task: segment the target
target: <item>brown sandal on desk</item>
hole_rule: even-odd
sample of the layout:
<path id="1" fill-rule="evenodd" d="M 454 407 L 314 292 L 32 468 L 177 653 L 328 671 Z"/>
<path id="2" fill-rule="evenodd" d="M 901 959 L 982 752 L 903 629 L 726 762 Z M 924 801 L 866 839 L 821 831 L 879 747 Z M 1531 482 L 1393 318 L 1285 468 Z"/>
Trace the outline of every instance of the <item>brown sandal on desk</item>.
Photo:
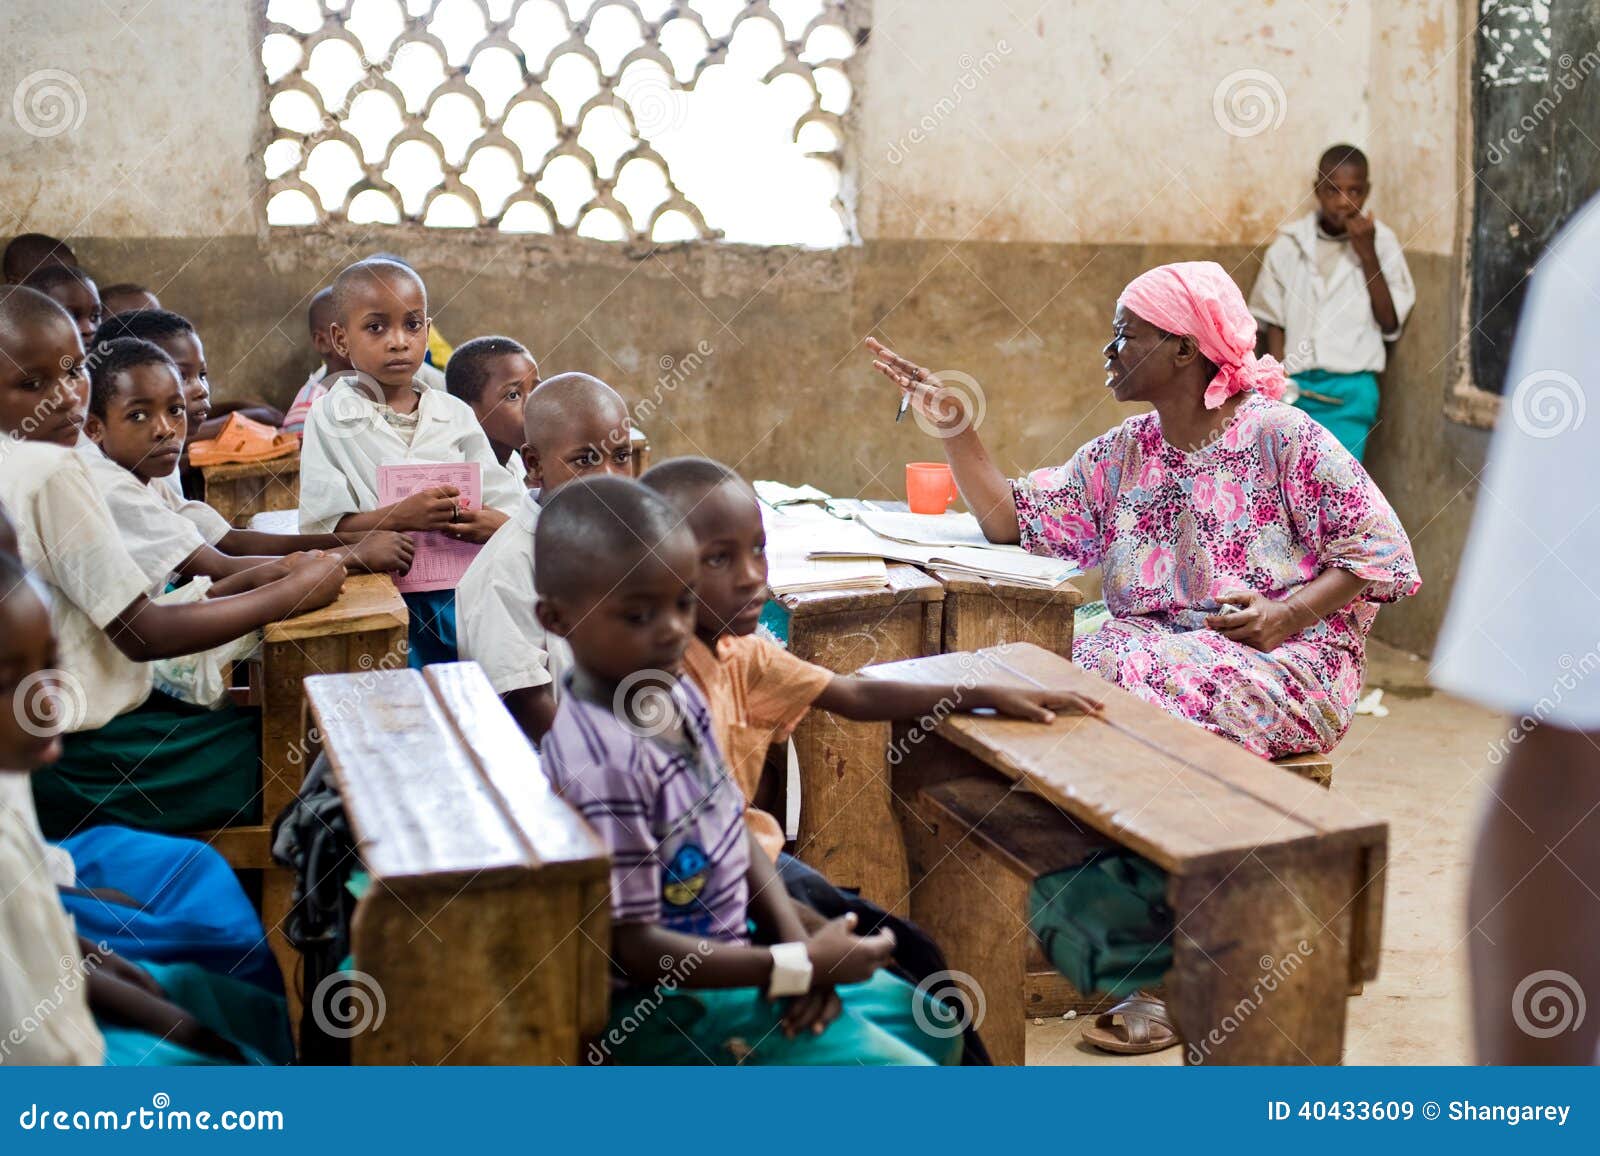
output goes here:
<path id="1" fill-rule="evenodd" d="M 1180 1040 L 1165 1003 L 1140 993 L 1136 993 L 1095 1018 L 1094 1023 L 1083 1030 L 1083 1038 L 1092 1045 L 1105 1051 L 1122 1055 L 1141 1055 L 1154 1053 L 1178 1044 Z M 1113 1022 L 1118 1016 L 1122 1021 L 1119 1026 Z"/>

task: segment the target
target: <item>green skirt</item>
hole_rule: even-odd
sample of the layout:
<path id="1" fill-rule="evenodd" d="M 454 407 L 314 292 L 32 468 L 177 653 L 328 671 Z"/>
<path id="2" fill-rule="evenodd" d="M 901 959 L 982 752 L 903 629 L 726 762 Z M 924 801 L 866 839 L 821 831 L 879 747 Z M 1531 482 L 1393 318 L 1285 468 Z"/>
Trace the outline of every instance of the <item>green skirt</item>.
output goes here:
<path id="1" fill-rule="evenodd" d="M 114 824 L 172 834 L 260 822 L 260 711 L 231 707 L 207 711 L 154 691 L 144 704 L 95 730 L 64 735 L 62 757 L 57 763 L 32 773 L 32 786 L 41 826 L 47 838 L 58 841 L 92 825 Z"/>

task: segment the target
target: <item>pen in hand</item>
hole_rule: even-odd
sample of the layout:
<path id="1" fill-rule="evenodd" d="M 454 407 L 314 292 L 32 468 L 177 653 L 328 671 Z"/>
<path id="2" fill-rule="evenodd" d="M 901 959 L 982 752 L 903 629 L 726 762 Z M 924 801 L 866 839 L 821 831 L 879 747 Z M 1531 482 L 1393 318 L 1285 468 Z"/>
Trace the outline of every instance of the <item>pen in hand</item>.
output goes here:
<path id="1" fill-rule="evenodd" d="M 908 410 L 911 399 L 911 393 L 908 391 L 903 394 L 899 404 L 896 417 L 894 422 L 899 423 Z"/>

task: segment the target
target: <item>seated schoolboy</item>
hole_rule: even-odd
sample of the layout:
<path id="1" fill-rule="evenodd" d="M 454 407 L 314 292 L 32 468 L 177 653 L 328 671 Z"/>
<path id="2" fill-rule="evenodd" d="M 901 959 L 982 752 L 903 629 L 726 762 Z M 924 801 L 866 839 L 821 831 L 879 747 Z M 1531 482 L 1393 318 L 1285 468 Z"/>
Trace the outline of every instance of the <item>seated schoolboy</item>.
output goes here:
<path id="1" fill-rule="evenodd" d="M 568 658 L 564 641 L 546 633 L 534 614 L 535 530 L 542 503 L 573 479 L 607 474 L 628 477 L 632 466 L 628 406 L 610 386 L 588 375 L 568 372 L 543 381 L 524 404 L 520 454 L 529 487 L 515 514 L 489 541 L 467 569 L 457 589 L 457 637 L 460 659 L 478 662 L 525 734 L 537 745 L 554 717 L 560 679 Z M 450 361 L 452 375 L 473 342 L 459 348 Z"/>
<path id="2" fill-rule="evenodd" d="M 496 458 L 518 487 L 526 486 L 526 470 L 520 451 L 525 440 L 523 413 L 527 400 L 540 381 L 538 365 L 527 349 L 513 338 L 488 336 L 473 339 L 454 349 L 445 373 L 447 392 L 471 406 Z"/>
<path id="3" fill-rule="evenodd" d="M 9 242 L 0 258 L 0 274 L 6 284 L 21 284 L 28 275 L 50 264 L 78 265 L 77 259 L 69 245 L 64 241 L 39 233 L 20 234 Z"/>
<path id="4" fill-rule="evenodd" d="M 556 790 L 591 823 L 611 852 L 612 959 L 619 975 L 605 1051 L 617 1063 L 926 1065 L 959 1061 L 961 1038 L 941 1038 L 931 1029 L 943 1013 L 926 996 L 881 970 L 893 949 L 892 933 L 856 936 L 854 915 L 832 920 L 811 935 L 744 823 L 744 798 L 726 769 L 704 697 L 682 671 L 696 620 L 697 543 L 672 505 L 633 479 L 602 477 L 574 481 L 551 498 L 536 528 L 540 624 L 570 644 L 574 662 L 559 709 L 542 746 L 544 768 Z M 650 1013 L 636 1014 L 641 1000 L 649 1000 Z"/>
<path id="5" fill-rule="evenodd" d="M 63 307 L 75 321 L 86 349 L 90 347 L 95 333 L 101 324 L 103 313 L 102 303 L 95 281 L 83 270 L 75 266 L 58 264 L 48 264 L 28 275 L 23 284 L 46 294 Z"/>
<path id="6" fill-rule="evenodd" d="M 302 434 L 306 420 L 314 403 L 327 393 L 329 385 L 342 374 L 353 369 L 348 360 L 333 348 L 329 328 L 333 320 L 333 291 L 330 285 L 314 294 L 308 306 L 308 327 L 312 345 L 320 360 L 286 411 L 281 428 L 286 432 Z"/>
<path id="7" fill-rule="evenodd" d="M 14 286 L 0 293 L 0 499 L 16 526 L 22 561 L 50 594 L 49 608 L 72 698 L 71 723 L 60 762 L 34 775 L 36 804 L 45 834 L 61 838 L 92 820 L 172 831 L 200 830 L 248 820 L 259 810 L 259 717 L 237 708 L 201 711 L 152 693 L 152 662 L 207 650 L 276 620 L 332 602 L 342 585 L 346 568 L 335 558 L 313 553 L 287 563 L 285 575 L 250 591 L 173 606 L 151 601 L 148 572 L 128 552 L 75 444 L 87 406 L 83 350 L 75 326 L 59 305 L 34 290 Z M 173 570 L 186 554 L 181 542 L 161 564 Z"/>
<path id="8" fill-rule="evenodd" d="M 134 283 L 119 283 L 102 287 L 100 293 L 102 306 L 105 317 L 123 313 L 144 310 L 160 310 L 162 306 L 156 295 L 144 286 Z"/>
<path id="9" fill-rule="evenodd" d="M 372 259 L 346 268 L 334 282 L 330 336 L 335 350 L 351 362 L 356 374 L 340 378 L 313 407 L 305 425 L 301 460 L 300 527 L 303 533 L 352 532 L 379 529 L 440 532 L 464 542 L 482 544 L 517 510 L 524 493 L 500 466 L 470 407 L 443 391 L 426 388 L 417 379 L 429 333 L 426 289 L 409 266 Z M 454 590 L 405 593 L 410 616 L 410 660 L 413 666 L 457 659 Z M 481 468 L 481 504 L 469 508 L 456 486 L 435 486 L 385 506 L 379 500 L 379 468 L 385 464 L 476 462 Z"/>
<path id="10" fill-rule="evenodd" d="M 18 709 L 0 712 L 0 912 L 0 1022 L 18 1029 L 0 1037 L 0 1063 L 168 1065 L 231 1062 L 288 1062 L 293 1050 L 282 996 L 191 962 L 134 963 L 101 942 L 86 939 L 62 905 L 54 879 L 57 865 L 39 835 L 27 787 L 27 773 L 58 758 L 61 746 L 54 714 L 70 689 L 57 683 L 59 662 L 49 616 L 15 557 L 0 552 L 0 693 Z M 142 914 L 127 906 L 129 922 Z"/>
<path id="11" fill-rule="evenodd" d="M 85 426 L 91 470 L 129 548 L 136 559 L 164 554 L 171 539 L 189 541 L 194 550 L 177 569 L 179 576 L 224 579 L 258 568 L 275 557 L 313 550 L 327 551 L 353 570 L 403 572 L 409 566 L 414 546 L 408 536 L 387 530 L 351 534 L 287 535 L 234 528 L 204 502 L 183 499 L 158 482 L 174 470 L 185 440 L 186 406 L 178 369 L 166 352 L 151 342 L 120 337 L 100 345 L 91 363 L 89 408 Z"/>
<path id="12" fill-rule="evenodd" d="M 1357 460 L 1361 460 L 1379 409 L 1379 374 L 1385 369 L 1387 345 L 1398 340 L 1417 294 L 1399 242 L 1392 229 L 1362 211 L 1370 191 L 1367 157 L 1352 145 L 1335 145 L 1320 157 L 1314 184 L 1317 210 L 1285 226 L 1268 250 L 1250 297 L 1250 309 L 1262 326 L 1268 353 L 1282 361 L 1298 392 L 1295 403 L 1326 427 Z"/>

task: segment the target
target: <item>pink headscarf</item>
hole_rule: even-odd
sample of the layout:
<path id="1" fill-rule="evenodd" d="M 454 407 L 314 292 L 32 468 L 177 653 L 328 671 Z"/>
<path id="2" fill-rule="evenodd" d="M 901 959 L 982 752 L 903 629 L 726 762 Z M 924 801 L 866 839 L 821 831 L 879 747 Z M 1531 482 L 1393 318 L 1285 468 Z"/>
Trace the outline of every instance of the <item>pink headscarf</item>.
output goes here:
<path id="1" fill-rule="evenodd" d="M 1149 270 L 1132 281 L 1121 293 L 1117 303 L 1146 321 L 1172 334 L 1194 337 L 1201 353 L 1219 369 L 1205 390 L 1204 403 L 1207 409 L 1217 409 L 1229 396 L 1250 389 L 1276 401 L 1283 395 L 1287 382 L 1284 367 L 1270 355 L 1258 358 L 1254 353 L 1257 325 L 1235 283 L 1217 262 L 1202 261 L 1168 264 Z"/>

